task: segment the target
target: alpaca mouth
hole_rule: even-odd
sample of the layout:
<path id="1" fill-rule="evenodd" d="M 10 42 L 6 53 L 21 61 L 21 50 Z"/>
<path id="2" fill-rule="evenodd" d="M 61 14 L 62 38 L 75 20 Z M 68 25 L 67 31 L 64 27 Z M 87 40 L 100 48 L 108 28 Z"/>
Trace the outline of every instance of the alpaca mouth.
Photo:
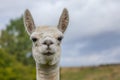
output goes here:
<path id="1" fill-rule="evenodd" d="M 51 52 L 46 52 L 42 54 L 48 56 L 55 54 Z"/>

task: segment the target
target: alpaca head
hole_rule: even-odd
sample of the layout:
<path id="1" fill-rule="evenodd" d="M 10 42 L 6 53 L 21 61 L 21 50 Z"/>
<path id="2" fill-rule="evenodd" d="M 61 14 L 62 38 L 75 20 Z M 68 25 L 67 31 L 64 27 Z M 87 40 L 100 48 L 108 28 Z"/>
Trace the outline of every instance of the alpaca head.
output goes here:
<path id="1" fill-rule="evenodd" d="M 38 64 L 45 65 L 53 65 L 59 63 L 61 51 L 61 47 L 60 46 L 63 36 L 64 33 L 67 27 L 69 20 L 68 12 L 67 9 L 64 9 L 60 18 L 59 23 L 56 27 L 41 26 L 37 27 L 35 25 L 30 12 L 28 11 L 30 10 L 26 10 L 24 14 L 24 24 L 27 31 L 30 37 L 30 38 L 32 41 L 33 42 L 32 53 L 36 63 Z"/>

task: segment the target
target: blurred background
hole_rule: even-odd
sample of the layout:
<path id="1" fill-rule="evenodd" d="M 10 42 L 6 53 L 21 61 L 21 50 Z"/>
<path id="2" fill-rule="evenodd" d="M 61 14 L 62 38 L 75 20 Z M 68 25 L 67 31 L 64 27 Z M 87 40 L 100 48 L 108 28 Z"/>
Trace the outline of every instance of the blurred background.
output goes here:
<path id="1" fill-rule="evenodd" d="M 35 63 L 32 57 L 31 52 L 32 43 L 29 39 L 29 37 L 26 32 L 24 28 L 23 21 L 23 14 L 26 9 L 30 10 L 34 19 L 36 26 L 42 25 L 46 25 L 55 26 L 58 24 L 59 18 L 63 9 L 63 8 L 67 8 L 69 12 L 70 20 L 70 22 L 62 42 L 62 55 L 60 64 L 61 68 L 61 80 L 116 80 L 120 80 L 120 25 L 120 0 L 81 0 L 77 1 L 73 0 L 58 0 L 60 1 L 54 0 L 19 0 L 21 1 L 15 0 L 0 0 L 0 80 L 36 80 Z"/>

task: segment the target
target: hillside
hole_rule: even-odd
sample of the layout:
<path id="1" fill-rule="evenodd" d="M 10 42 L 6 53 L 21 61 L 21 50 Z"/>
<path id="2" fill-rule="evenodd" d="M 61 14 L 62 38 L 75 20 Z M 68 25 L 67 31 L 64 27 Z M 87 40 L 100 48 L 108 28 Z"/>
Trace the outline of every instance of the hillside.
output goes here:
<path id="1" fill-rule="evenodd" d="M 72 68 L 62 68 L 61 71 L 61 80 L 120 80 L 120 65 L 102 65 L 104 66 L 92 67 L 84 67 L 78 68 L 80 67 Z"/>

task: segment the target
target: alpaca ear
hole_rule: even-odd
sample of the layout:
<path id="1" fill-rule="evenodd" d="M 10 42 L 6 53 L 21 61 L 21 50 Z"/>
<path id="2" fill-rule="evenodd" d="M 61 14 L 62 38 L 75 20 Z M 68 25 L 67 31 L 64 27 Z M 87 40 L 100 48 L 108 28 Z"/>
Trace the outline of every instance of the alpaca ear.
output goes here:
<path id="1" fill-rule="evenodd" d="M 64 33 L 66 29 L 69 22 L 69 16 L 68 11 L 65 7 L 60 17 L 59 24 L 58 25 L 58 29 L 63 33 Z"/>
<path id="2" fill-rule="evenodd" d="M 27 9 L 25 12 L 23 17 L 24 21 L 24 25 L 29 35 L 35 30 L 35 25 L 31 14 L 29 10 Z"/>

